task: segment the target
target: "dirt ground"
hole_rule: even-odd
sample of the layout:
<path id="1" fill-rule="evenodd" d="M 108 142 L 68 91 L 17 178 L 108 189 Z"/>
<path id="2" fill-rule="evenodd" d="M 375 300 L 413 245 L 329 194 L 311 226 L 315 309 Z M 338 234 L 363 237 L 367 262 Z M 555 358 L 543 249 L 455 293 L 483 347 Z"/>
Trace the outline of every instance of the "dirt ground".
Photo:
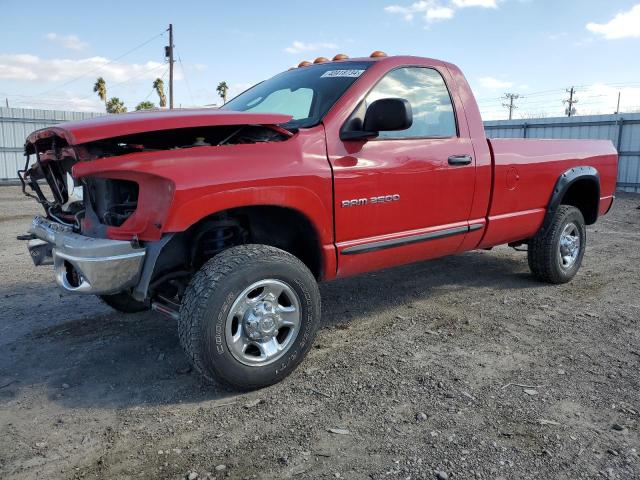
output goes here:
<path id="1" fill-rule="evenodd" d="M 187 363 L 178 343 L 175 323 L 154 313 L 121 316 L 92 297 L 63 295 L 54 285 L 50 267 L 35 268 L 17 234 L 23 233 L 37 205 L 21 198 L 16 187 L 1 187 L 0 202 L 0 479 L 106 478 L 361 479 L 511 479 L 640 478 L 640 209 L 640 196 L 621 195 L 610 214 L 588 229 L 589 244 L 582 269 L 571 284 L 546 286 L 530 278 L 524 253 L 503 248 L 460 255 L 322 285 L 323 324 L 314 349 L 294 374 L 273 387 L 246 394 L 203 384 Z"/>

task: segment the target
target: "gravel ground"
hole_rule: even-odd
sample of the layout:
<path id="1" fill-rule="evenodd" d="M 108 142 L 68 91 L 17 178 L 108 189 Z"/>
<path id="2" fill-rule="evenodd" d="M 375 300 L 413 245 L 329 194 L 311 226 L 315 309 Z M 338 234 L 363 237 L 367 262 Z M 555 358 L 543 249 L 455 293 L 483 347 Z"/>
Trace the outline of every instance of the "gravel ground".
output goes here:
<path id="1" fill-rule="evenodd" d="M 17 187 L 0 187 L 0 302 L 0 477 L 4 479 L 62 478 L 415 479 L 421 478 L 554 479 L 597 478 L 628 479 L 640 477 L 640 209 L 640 196 L 621 195 L 611 213 L 589 229 L 589 244 L 582 269 L 572 283 L 560 286 L 540 285 L 529 276 L 525 254 L 504 247 L 460 255 L 322 285 L 323 325 L 314 348 L 296 372 L 278 385 L 247 394 L 204 384 L 189 368 L 172 321 L 152 313 L 122 316 L 90 297 L 62 295 L 54 286 L 50 268 L 33 268 L 24 245 L 14 237 L 24 231 L 37 205 L 20 197 Z"/>

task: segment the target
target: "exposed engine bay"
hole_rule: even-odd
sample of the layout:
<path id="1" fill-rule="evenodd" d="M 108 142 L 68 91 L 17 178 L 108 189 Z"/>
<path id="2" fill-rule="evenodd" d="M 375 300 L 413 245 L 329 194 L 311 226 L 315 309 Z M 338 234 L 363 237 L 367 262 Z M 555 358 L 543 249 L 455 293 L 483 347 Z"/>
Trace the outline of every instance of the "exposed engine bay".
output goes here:
<path id="1" fill-rule="evenodd" d="M 152 131 L 104 139 L 78 145 L 69 145 L 65 139 L 57 135 L 44 136 L 25 146 L 26 163 L 24 169 L 18 172 L 25 194 L 36 199 L 44 208 L 47 218 L 72 228 L 77 232 L 82 232 L 82 220 L 89 217 L 92 230 L 83 233 L 92 236 L 102 236 L 106 227 L 121 227 L 136 210 L 140 186 L 133 180 L 87 177 L 77 180 L 72 177 L 72 167 L 79 162 L 139 153 L 168 150 L 178 150 L 199 147 L 223 147 L 227 145 L 249 144 L 284 141 L 291 136 L 289 132 L 274 126 L 250 125 L 225 125 Z"/>

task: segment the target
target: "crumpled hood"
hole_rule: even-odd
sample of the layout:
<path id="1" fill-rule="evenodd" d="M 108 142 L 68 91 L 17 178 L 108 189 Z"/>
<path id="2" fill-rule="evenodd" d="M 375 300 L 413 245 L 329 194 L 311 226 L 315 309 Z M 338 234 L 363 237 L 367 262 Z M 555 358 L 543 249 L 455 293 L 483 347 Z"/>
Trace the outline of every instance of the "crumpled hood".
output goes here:
<path id="1" fill-rule="evenodd" d="M 141 111 L 122 114 L 107 115 L 79 121 L 67 122 L 33 132 L 27 137 L 25 149 L 29 150 L 29 145 L 41 139 L 55 135 L 64 138 L 69 145 L 77 145 L 104 139 L 145 132 L 183 128 L 214 126 L 245 125 L 274 125 L 289 122 L 292 117 L 288 115 L 264 113 L 240 112 L 204 108 L 200 109 L 184 109 Z"/>

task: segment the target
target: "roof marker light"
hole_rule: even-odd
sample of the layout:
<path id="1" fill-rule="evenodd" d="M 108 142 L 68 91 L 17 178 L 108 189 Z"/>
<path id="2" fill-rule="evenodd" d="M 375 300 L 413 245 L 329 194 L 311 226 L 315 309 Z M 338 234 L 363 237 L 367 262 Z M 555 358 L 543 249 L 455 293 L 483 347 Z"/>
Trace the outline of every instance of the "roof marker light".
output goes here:
<path id="1" fill-rule="evenodd" d="M 324 63 L 330 61 L 326 58 L 324 57 L 319 57 L 315 59 L 313 63 L 315 64 Z"/>
<path id="2" fill-rule="evenodd" d="M 349 59 L 349 56 L 345 54 L 341 53 L 339 53 L 333 57 L 332 61 L 338 61 L 345 60 Z"/>
<path id="3" fill-rule="evenodd" d="M 373 52 L 372 52 L 370 56 L 372 58 L 387 57 L 387 55 L 386 53 L 382 51 L 377 50 Z"/>
<path id="4" fill-rule="evenodd" d="M 300 68 L 313 64 L 311 62 L 304 60 L 305 61 L 301 61 L 298 65 L 299 69 Z"/>

